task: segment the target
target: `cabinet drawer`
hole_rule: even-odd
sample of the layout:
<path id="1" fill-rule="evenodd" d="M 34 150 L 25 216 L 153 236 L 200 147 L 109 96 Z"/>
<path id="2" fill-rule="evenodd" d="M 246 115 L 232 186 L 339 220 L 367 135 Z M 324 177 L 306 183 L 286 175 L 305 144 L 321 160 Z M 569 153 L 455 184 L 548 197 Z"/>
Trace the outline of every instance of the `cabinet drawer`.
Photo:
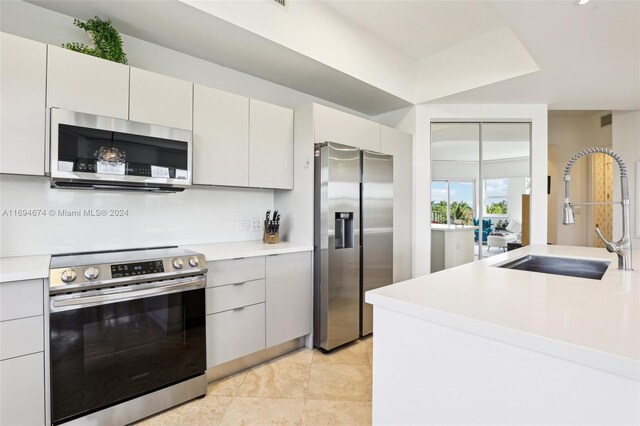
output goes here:
<path id="1" fill-rule="evenodd" d="M 43 341 L 44 337 L 43 324 L 43 316 L 34 316 L 36 317 L 25 318 L 8 321 L 0 322 L 0 360 L 11 358 L 43 351 Z"/>
<path id="2" fill-rule="evenodd" d="M 4 321 L 9 320 L 39 315 L 43 314 L 43 280 L 28 280 L 24 281 L 9 282 L 0 284 L 0 321 Z"/>
<path id="3" fill-rule="evenodd" d="M 207 305 L 207 314 L 212 314 L 259 303 L 265 302 L 265 280 L 263 279 L 234 284 L 230 284 L 207 289 L 206 299 Z"/>
<path id="4" fill-rule="evenodd" d="M 265 303 L 258 304 L 207 316 L 207 366 L 211 367 L 256 352 L 265 348 Z"/>
<path id="5" fill-rule="evenodd" d="M 15 358 L 0 362 L 0 425 L 41 425 L 45 424 L 44 373 L 44 357 L 42 352 L 34 354 Z"/>
<path id="6" fill-rule="evenodd" d="M 208 262 L 209 269 L 207 277 L 208 286 L 213 287 L 222 285 L 238 283 L 265 278 L 265 256 L 258 256 L 256 257 L 243 258 Z"/>

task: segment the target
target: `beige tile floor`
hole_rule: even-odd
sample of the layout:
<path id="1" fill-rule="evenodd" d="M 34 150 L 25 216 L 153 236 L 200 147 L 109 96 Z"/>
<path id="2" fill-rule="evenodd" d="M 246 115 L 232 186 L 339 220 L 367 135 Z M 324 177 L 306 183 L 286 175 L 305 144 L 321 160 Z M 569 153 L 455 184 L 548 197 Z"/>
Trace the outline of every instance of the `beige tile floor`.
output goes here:
<path id="1" fill-rule="evenodd" d="M 371 369 L 373 340 L 370 336 L 327 354 L 304 348 L 210 384 L 205 398 L 192 401 L 144 420 L 138 424 L 148 426 L 165 425 L 340 425 L 351 426 L 371 424 Z"/>

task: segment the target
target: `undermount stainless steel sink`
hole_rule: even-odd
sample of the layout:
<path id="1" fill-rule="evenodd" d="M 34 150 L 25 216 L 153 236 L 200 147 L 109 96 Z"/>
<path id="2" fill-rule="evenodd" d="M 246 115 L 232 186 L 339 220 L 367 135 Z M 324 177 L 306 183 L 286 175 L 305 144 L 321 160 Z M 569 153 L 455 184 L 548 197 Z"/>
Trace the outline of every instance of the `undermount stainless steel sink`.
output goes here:
<path id="1" fill-rule="evenodd" d="M 567 276 L 600 280 L 610 265 L 609 261 L 586 260 L 582 259 L 544 256 L 528 255 L 509 262 L 495 266 L 503 268 Z"/>

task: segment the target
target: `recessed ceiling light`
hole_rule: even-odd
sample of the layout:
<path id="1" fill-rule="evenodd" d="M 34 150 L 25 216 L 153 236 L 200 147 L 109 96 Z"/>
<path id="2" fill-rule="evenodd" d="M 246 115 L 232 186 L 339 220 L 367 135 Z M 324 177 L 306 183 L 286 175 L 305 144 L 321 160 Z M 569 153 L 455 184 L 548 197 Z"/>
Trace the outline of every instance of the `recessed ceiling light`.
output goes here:
<path id="1" fill-rule="evenodd" d="M 578 3 L 578 5 L 583 5 L 587 4 L 590 0 L 579 0 Z"/>

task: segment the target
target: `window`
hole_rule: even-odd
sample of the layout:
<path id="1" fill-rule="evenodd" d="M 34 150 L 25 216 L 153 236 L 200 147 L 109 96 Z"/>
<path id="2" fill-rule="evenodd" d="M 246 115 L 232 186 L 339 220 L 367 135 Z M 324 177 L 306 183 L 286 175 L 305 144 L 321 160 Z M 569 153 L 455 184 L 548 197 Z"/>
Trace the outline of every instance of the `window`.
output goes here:
<path id="1" fill-rule="evenodd" d="M 452 224 L 456 221 L 461 221 L 466 225 L 472 225 L 473 221 L 475 206 L 475 186 L 473 181 L 432 181 L 431 190 L 431 223 Z"/>
<path id="2" fill-rule="evenodd" d="M 506 179 L 488 179 L 484 180 L 484 192 L 485 198 L 484 202 L 485 210 L 485 214 L 489 215 L 504 216 L 508 216 L 508 195 L 509 191 L 508 185 L 509 179 L 505 178 Z"/>

